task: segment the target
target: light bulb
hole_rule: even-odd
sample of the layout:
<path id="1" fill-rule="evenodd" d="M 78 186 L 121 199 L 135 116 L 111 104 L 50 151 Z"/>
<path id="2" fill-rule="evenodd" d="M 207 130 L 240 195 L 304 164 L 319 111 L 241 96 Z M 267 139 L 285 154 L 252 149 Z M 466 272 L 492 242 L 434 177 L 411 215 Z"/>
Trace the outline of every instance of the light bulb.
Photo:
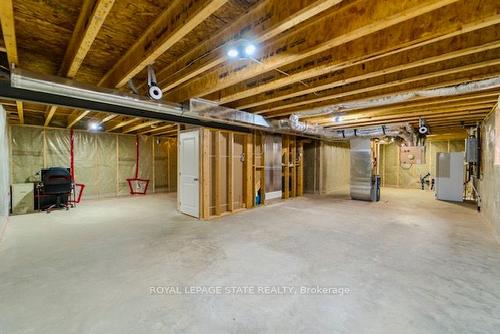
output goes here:
<path id="1" fill-rule="evenodd" d="M 231 50 L 228 50 L 227 54 L 230 58 L 234 58 L 238 57 L 239 53 L 237 49 L 233 48 L 229 49 Z"/>

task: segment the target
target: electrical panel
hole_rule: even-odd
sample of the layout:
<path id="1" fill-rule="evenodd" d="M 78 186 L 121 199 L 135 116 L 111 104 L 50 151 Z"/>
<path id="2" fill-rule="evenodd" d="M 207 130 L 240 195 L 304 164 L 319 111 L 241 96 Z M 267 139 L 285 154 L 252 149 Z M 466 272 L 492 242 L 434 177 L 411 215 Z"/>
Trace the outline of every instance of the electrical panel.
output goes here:
<path id="1" fill-rule="evenodd" d="M 400 149 L 400 164 L 410 165 L 417 164 L 425 164 L 425 146 L 402 146 Z"/>

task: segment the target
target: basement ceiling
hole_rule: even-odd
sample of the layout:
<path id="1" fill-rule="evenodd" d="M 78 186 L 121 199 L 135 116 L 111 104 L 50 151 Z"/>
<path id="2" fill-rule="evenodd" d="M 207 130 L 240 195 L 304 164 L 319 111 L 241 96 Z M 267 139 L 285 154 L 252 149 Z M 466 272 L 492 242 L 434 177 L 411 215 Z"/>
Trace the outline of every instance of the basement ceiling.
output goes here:
<path id="1" fill-rule="evenodd" d="M 273 118 L 279 118 L 335 104 L 402 93 L 414 90 L 451 86 L 498 76 L 500 72 L 500 3 L 495 0 L 405 0 L 392 1 L 372 0 L 135 0 L 66 0 L 50 1 L 28 0 L 3 0 L 0 7 L 3 38 L 0 42 L 0 52 L 6 53 L 11 63 L 37 73 L 66 76 L 82 82 L 105 87 L 127 90 L 126 82 L 131 78 L 143 93 L 146 82 L 146 65 L 153 63 L 166 101 L 182 102 L 194 97 L 202 97 L 232 108 L 237 108 Z M 370 125 L 409 121 L 415 125 L 422 116 L 435 131 L 453 133 L 462 127 L 482 120 L 494 107 L 500 93 L 500 88 L 446 97 L 431 97 L 384 106 L 306 119 L 337 130 Z M 85 127 L 90 120 L 102 122 L 107 131 L 133 133 L 161 134 L 160 128 L 171 131 L 172 124 L 136 118 L 11 101 L 3 103 L 9 114 L 9 122 L 61 127 Z M 259 46 L 255 59 L 227 59 L 227 46 L 239 39 L 251 40 Z"/>

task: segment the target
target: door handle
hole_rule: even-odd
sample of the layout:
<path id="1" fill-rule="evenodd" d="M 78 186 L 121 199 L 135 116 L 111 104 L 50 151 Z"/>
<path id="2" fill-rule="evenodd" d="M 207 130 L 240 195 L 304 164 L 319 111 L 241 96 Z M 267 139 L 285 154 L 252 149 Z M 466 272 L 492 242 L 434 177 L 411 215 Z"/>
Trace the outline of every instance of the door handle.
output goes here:
<path id="1" fill-rule="evenodd" d="M 196 181 L 200 180 L 197 178 L 192 179 L 195 181 Z"/>

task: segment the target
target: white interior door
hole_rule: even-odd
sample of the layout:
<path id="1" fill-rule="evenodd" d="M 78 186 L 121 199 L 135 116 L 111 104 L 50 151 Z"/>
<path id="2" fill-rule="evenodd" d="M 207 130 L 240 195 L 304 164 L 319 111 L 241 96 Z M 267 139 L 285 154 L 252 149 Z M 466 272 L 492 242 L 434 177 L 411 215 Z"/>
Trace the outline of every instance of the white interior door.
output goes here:
<path id="1" fill-rule="evenodd" d="M 179 142 L 180 146 L 179 151 L 179 166 L 180 188 L 179 197 L 180 195 L 180 211 L 194 217 L 199 218 L 200 205 L 199 200 L 199 162 L 200 158 L 199 151 L 199 131 L 192 131 L 188 132 L 181 132 Z"/>

